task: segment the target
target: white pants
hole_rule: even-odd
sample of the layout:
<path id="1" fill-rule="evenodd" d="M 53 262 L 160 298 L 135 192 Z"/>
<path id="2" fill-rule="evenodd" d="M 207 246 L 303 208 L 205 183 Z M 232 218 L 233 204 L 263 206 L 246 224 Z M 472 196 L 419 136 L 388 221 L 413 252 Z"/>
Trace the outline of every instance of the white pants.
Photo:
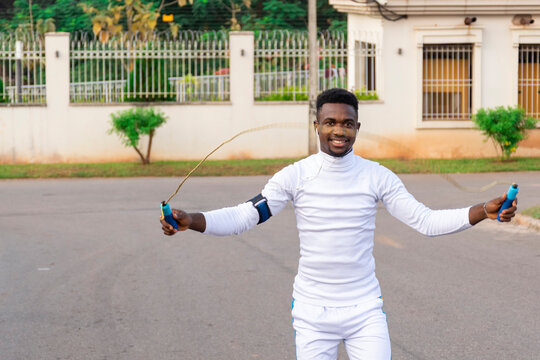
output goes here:
<path id="1" fill-rule="evenodd" d="M 340 307 L 330 307 L 316 306 L 293 300 L 292 309 L 293 325 L 295 332 L 296 355 L 298 360 L 337 360 L 339 342 L 343 341 L 350 360 L 391 360 L 391 349 L 385 312 L 382 311 L 383 301 L 381 297 L 371 301 L 354 306 Z"/>

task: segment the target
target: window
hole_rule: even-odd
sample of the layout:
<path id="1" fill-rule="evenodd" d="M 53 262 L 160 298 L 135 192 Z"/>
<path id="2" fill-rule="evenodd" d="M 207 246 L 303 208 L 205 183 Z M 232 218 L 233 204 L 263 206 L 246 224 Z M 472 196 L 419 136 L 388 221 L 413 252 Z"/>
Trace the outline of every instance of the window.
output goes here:
<path id="1" fill-rule="evenodd" d="M 364 93 L 376 93 L 376 44 L 358 40 L 354 42 L 355 46 L 355 88 Z"/>
<path id="2" fill-rule="evenodd" d="M 469 26 L 427 26 L 415 28 L 417 49 L 417 56 L 416 77 L 417 81 L 416 96 L 412 98 L 416 107 L 415 115 L 417 128 L 438 128 L 469 129 L 475 126 L 470 116 L 481 107 L 482 59 L 483 29 Z"/>
<path id="3" fill-rule="evenodd" d="M 540 44 L 519 44 L 518 69 L 518 105 L 525 109 L 526 114 L 540 120 Z"/>
<path id="4" fill-rule="evenodd" d="M 422 120 L 426 121 L 437 120 L 470 120 L 472 109 L 473 62 L 473 44 L 424 44 L 423 48 L 422 73 Z"/>

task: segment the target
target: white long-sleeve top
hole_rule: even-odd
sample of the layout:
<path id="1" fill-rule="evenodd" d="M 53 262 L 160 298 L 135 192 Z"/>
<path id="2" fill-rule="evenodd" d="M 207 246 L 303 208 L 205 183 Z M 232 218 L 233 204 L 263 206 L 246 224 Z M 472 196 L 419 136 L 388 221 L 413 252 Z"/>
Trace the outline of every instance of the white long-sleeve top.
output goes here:
<path id="1" fill-rule="evenodd" d="M 375 273 L 375 262 L 372 254 L 377 204 L 380 200 L 393 216 L 425 235 L 434 236 L 457 232 L 470 227 L 468 215 L 469 208 L 446 210 L 431 210 L 416 200 L 407 190 L 399 178 L 391 171 L 375 162 L 364 159 L 351 153 L 341 158 L 333 157 L 323 152 L 319 152 L 284 168 L 272 177 L 261 192 L 266 197 L 272 214 L 276 216 L 291 200 L 294 206 L 300 242 L 300 255 L 298 271 L 294 284 L 293 297 L 297 300 L 315 305 L 336 307 L 356 305 L 380 296 L 381 292 Z M 206 220 L 205 234 L 220 235 L 238 234 L 255 226 L 260 218 L 252 203 L 248 202 L 237 206 L 203 213 Z"/>

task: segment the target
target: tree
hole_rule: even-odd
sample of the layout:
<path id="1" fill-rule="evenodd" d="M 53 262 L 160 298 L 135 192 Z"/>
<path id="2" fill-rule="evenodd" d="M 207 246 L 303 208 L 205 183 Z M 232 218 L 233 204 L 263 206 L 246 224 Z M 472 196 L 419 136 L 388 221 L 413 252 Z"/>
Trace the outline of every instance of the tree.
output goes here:
<path id="1" fill-rule="evenodd" d="M 110 2 L 107 7 L 99 9 L 89 5 L 86 3 L 80 3 L 79 5 L 83 11 L 85 13 L 91 17 L 92 29 L 95 35 L 99 37 L 100 41 L 105 42 L 111 37 L 122 32 L 123 26 L 119 22 L 122 16 L 122 12 L 125 7 L 118 5 L 113 6 Z"/>
<path id="2" fill-rule="evenodd" d="M 305 27 L 307 16 L 307 10 L 305 5 L 306 1 L 295 0 L 295 1 L 269 0 L 263 2 L 262 9 L 262 17 L 257 17 L 253 18 L 254 27 L 265 29 L 289 29 L 296 28 L 298 24 L 296 19 L 302 19 L 303 27 Z"/>
<path id="3" fill-rule="evenodd" d="M 484 134 L 498 144 L 501 151 L 501 160 L 508 160 L 513 152 L 515 152 L 518 146 L 518 143 L 526 137 L 526 130 L 535 128 L 537 120 L 526 115 L 524 109 L 517 107 L 506 107 L 501 106 L 493 109 L 485 109 L 481 108 L 473 117 L 474 122 L 482 130 Z"/>
<path id="4" fill-rule="evenodd" d="M 238 20 L 239 15 L 242 10 L 251 8 L 251 0 L 216 0 L 229 12 L 231 17 L 229 21 L 230 21 L 230 30 L 236 31 L 241 29 L 241 25 Z M 189 2 L 190 6 L 194 4 L 194 0 L 178 0 L 178 4 L 181 6 L 185 6 Z M 208 0 L 198 0 L 204 3 L 208 3 Z"/>
<path id="5" fill-rule="evenodd" d="M 78 5 L 81 1 L 73 0 L 56 0 L 54 4 L 50 6 L 52 12 L 51 17 L 55 19 L 55 23 L 58 31 L 62 31 L 71 33 L 79 31 L 89 31 L 92 27 L 91 17 L 82 11 L 82 8 Z M 106 8 L 108 4 L 108 0 L 87 0 L 86 3 L 90 6 L 97 8 Z"/>
<path id="6" fill-rule="evenodd" d="M 111 114 L 111 123 L 112 127 L 109 131 L 109 134 L 116 133 L 120 138 L 124 145 L 133 147 L 141 159 L 142 165 L 150 164 L 150 156 L 153 138 L 156 129 L 166 122 L 166 117 L 162 112 L 151 107 L 146 108 L 134 108 Z M 139 146 L 140 139 L 142 135 L 148 135 L 149 138 L 146 156 L 140 151 Z"/>
<path id="7" fill-rule="evenodd" d="M 17 39 L 34 39 L 37 34 L 39 38 L 43 42 L 45 32 L 54 32 L 56 29 L 54 19 L 49 17 L 44 16 L 40 12 L 42 9 L 31 0 L 25 1 L 18 0 L 13 4 L 24 8 L 25 11 L 17 14 L 18 23 L 16 28 L 14 30 Z M 37 10 L 37 14 L 33 13 Z"/>
<path id="8" fill-rule="evenodd" d="M 88 31 L 91 27 L 90 19 L 82 11 L 77 5 L 80 1 L 72 0 L 32 0 L 32 6 L 31 4 L 33 23 L 37 25 L 37 21 L 53 21 L 57 31 L 73 32 L 83 30 Z M 6 10 L 6 16 L 0 20 L 0 31 L 13 31 L 21 24 L 29 25 L 30 21 L 30 4 L 28 0 L 15 0 L 9 9 Z M 88 0 L 96 7 L 106 7 L 108 0 Z M 30 32 L 30 28 L 26 31 Z"/>
<path id="9" fill-rule="evenodd" d="M 229 28 L 238 28 L 254 30 L 265 29 L 307 29 L 306 1 L 294 0 L 156 0 L 82 0 L 88 8 L 93 8 L 110 19 L 112 14 L 106 12 L 109 7 L 123 6 L 122 17 L 115 23 L 122 26 L 122 31 L 130 33 L 135 32 L 133 25 L 141 17 L 153 30 L 166 31 L 170 29 L 201 30 L 221 30 Z M 53 19 L 57 31 L 73 32 L 78 31 L 91 31 L 93 26 L 92 19 L 96 16 L 96 12 L 85 13 L 80 5 L 81 1 L 71 0 L 31 0 L 31 8 L 28 0 L 14 0 L 12 4 L 0 6 L 7 6 L 4 17 L 0 18 L 0 29 L 13 32 L 20 23 L 30 24 L 30 8 L 32 12 L 33 24 L 40 20 Z M 319 29 L 346 29 L 346 15 L 338 12 L 325 0 L 317 0 L 318 22 Z M 174 23 L 165 23 L 159 20 L 163 13 L 174 13 Z M 152 21 L 156 21 L 156 25 L 152 27 Z M 99 23 L 104 28 L 105 22 Z M 135 19 L 139 13 L 139 18 Z"/>
<path id="10" fill-rule="evenodd" d="M 270 30 L 275 29 L 307 29 L 307 1 L 295 0 L 254 0 L 252 6 L 252 10 L 244 16 L 243 20 L 245 28 L 254 29 L 266 29 Z M 329 29 L 336 30 L 346 30 L 346 15 L 342 13 L 338 13 L 326 0 L 317 0 L 317 25 L 319 30 Z"/>
<path id="11" fill-rule="evenodd" d="M 170 2 L 165 2 L 165 0 L 145 2 L 141 0 L 109 0 L 108 4 L 106 8 L 93 6 L 86 2 L 79 4 L 84 13 L 90 16 L 92 24 L 92 29 L 95 35 L 99 37 L 101 41 L 105 42 L 112 36 L 119 34 L 124 34 L 126 39 L 132 39 L 135 34 L 141 39 L 145 39 L 156 30 L 161 13 L 166 8 L 173 5 L 185 6 L 188 0 L 174 0 Z M 179 25 L 175 23 L 171 23 L 167 26 L 175 38 L 179 29 Z M 240 8 L 234 7 L 233 11 L 238 12 Z M 192 5 L 194 0 L 189 0 Z M 127 29 L 123 29 L 125 24 Z M 251 0 L 242 0 L 248 2 Z"/>

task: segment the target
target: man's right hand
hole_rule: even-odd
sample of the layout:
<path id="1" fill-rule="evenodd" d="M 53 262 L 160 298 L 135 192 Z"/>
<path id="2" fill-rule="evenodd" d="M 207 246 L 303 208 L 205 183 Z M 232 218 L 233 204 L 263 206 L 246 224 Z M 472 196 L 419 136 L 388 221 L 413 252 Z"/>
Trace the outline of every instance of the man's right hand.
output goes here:
<path id="1" fill-rule="evenodd" d="M 190 228 L 191 224 L 192 224 L 193 220 L 191 215 L 181 210 L 176 209 L 172 209 L 172 217 L 176 220 L 179 230 L 173 229 L 175 228 L 164 220 L 166 219 L 160 219 L 160 220 L 164 234 L 170 236 L 175 234 L 179 231 L 184 231 Z"/>

